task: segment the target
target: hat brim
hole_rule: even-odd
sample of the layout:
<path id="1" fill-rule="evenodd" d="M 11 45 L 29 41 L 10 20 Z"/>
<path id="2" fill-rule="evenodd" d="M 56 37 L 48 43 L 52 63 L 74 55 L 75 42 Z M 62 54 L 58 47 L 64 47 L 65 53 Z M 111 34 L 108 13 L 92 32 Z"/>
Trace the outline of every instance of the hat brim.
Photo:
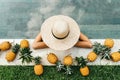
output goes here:
<path id="1" fill-rule="evenodd" d="M 77 42 L 79 38 L 80 34 L 80 30 L 78 24 L 71 18 L 67 16 L 59 15 L 55 16 L 53 16 L 45 20 L 41 27 L 41 32 L 42 38 L 46 45 L 52 49 L 57 50 L 66 50 L 74 46 Z M 66 38 L 62 39 L 58 39 L 53 36 L 51 30 L 53 26 L 55 21 L 57 21 L 58 20 L 63 20 L 67 22 L 69 26 L 70 31 L 68 36 Z"/>

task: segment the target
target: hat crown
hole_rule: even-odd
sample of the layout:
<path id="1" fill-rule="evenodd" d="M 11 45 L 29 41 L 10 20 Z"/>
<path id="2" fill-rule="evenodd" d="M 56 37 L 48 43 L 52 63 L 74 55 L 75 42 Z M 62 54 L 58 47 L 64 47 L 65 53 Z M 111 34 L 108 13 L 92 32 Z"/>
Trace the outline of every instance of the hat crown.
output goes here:
<path id="1" fill-rule="evenodd" d="M 53 24 L 52 32 L 55 37 L 60 38 L 64 38 L 68 35 L 69 31 L 69 27 L 66 21 L 62 20 L 58 20 L 60 21 L 55 21 L 54 26 Z"/>
<path id="2" fill-rule="evenodd" d="M 44 23 L 42 25 L 40 31 L 41 29 L 41 35 L 43 40 L 48 47 L 55 50 L 66 50 L 72 48 L 77 42 L 79 38 L 80 34 L 80 30 L 78 25 L 75 20 L 69 17 L 69 16 L 60 15 L 57 15 L 50 17 L 44 21 Z M 64 36 L 61 35 L 64 34 Z M 61 32 L 62 31 L 64 32 Z"/>

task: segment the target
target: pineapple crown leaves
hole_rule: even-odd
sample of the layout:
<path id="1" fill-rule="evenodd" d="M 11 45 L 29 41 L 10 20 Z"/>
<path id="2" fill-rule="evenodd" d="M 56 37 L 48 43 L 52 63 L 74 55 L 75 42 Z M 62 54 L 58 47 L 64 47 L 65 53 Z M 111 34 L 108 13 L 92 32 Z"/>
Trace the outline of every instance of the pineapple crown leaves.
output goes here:
<path id="1" fill-rule="evenodd" d="M 95 42 L 93 46 L 93 50 L 98 56 L 100 54 L 103 48 L 103 47 L 100 43 L 96 42 Z"/>
<path id="2" fill-rule="evenodd" d="M 93 46 L 93 50 L 97 55 L 101 55 L 102 56 L 101 59 L 103 59 L 106 58 L 104 59 L 110 60 L 111 59 L 110 56 L 111 49 L 106 46 L 101 44 L 97 42 L 95 42 Z"/>
<path id="3" fill-rule="evenodd" d="M 60 62 L 62 61 L 58 61 L 56 64 L 57 71 L 59 72 L 63 70 L 64 72 L 65 70 L 65 74 L 70 75 L 73 73 L 73 72 L 70 66 L 65 66 Z"/>
<path id="4" fill-rule="evenodd" d="M 120 54 L 120 49 L 118 51 Z"/>
<path id="5" fill-rule="evenodd" d="M 32 62 L 33 58 L 32 54 L 31 56 L 32 51 L 30 51 L 30 48 L 21 48 L 20 51 L 20 58 L 18 59 L 22 59 L 22 63 L 27 62 L 28 63 Z"/>
<path id="6" fill-rule="evenodd" d="M 105 59 L 110 60 L 111 59 L 110 55 L 111 49 L 104 45 L 103 44 L 103 49 L 102 47 L 100 55 L 102 56 L 101 59 Z"/>
<path id="7" fill-rule="evenodd" d="M 16 44 L 12 47 L 12 51 L 17 54 L 20 48 L 20 45 L 19 44 Z"/>
<path id="8" fill-rule="evenodd" d="M 60 62 L 62 61 L 57 61 L 56 66 L 58 72 L 62 71 L 64 69 L 64 65 Z"/>
<path id="9" fill-rule="evenodd" d="M 42 62 L 40 61 L 41 57 L 39 56 L 35 57 L 33 59 L 35 63 L 36 64 L 40 64 Z"/>
<path id="10" fill-rule="evenodd" d="M 70 75 L 73 73 L 72 68 L 69 66 L 67 66 L 63 69 L 65 70 L 65 74 Z"/>
<path id="11" fill-rule="evenodd" d="M 111 58 L 110 54 L 111 50 L 109 47 L 108 49 L 101 54 L 101 59 L 105 59 L 110 60 Z"/>
<path id="12" fill-rule="evenodd" d="M 76 60 L 78 65 L 81 67 L 82 67 L 86 66 L 88 62 L 87 59 L 83 58 L 83 56 L 79 57 L 76 57 L 75 60 Z"/>

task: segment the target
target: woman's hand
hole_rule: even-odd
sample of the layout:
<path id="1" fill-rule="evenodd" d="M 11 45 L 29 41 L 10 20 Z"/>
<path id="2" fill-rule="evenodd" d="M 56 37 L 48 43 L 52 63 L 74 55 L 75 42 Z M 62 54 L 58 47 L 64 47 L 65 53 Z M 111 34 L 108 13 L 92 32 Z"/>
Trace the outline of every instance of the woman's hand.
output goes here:
<path id="1" fill-rule="evenodd" d="M 79 40 L 75 45 L 76 47 L 87 48 L 92 48 L 92 44 L 90 40 L 89 40 L 87 36 L 86 36 L 82 33 L 81 32 Z"/>
<path id="2" fill-rule="evenodd" d="M 47 48 L 48 47 L 42 40 L 41 34 L 39 33 L 35 39 L 32 45 L 33 48 L 36 49 Z"/>

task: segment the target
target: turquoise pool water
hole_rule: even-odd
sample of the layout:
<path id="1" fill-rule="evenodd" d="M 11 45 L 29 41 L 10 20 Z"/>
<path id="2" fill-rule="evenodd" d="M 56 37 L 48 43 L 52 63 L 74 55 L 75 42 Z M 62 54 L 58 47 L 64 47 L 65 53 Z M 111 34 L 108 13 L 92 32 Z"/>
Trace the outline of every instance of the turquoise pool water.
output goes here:
<path id="1" fill-rule="evenodd" d="M 35 38 L 35 36 L 39 33 L 41 24 L 42 24 L 45 19 L 53 15 L 61 14 L 70 16 L 71 17 L 76 20 L 77 23 L 79 24 L 81 31 L 82 32 L 92 39 L 103 39 L 108 37 L 118 39 L 120 38 L 120 0 L 0 0 L 0 38 L 3 39 L 3 38 L 10 39 L 26 38 L 31 39 Z"/>

